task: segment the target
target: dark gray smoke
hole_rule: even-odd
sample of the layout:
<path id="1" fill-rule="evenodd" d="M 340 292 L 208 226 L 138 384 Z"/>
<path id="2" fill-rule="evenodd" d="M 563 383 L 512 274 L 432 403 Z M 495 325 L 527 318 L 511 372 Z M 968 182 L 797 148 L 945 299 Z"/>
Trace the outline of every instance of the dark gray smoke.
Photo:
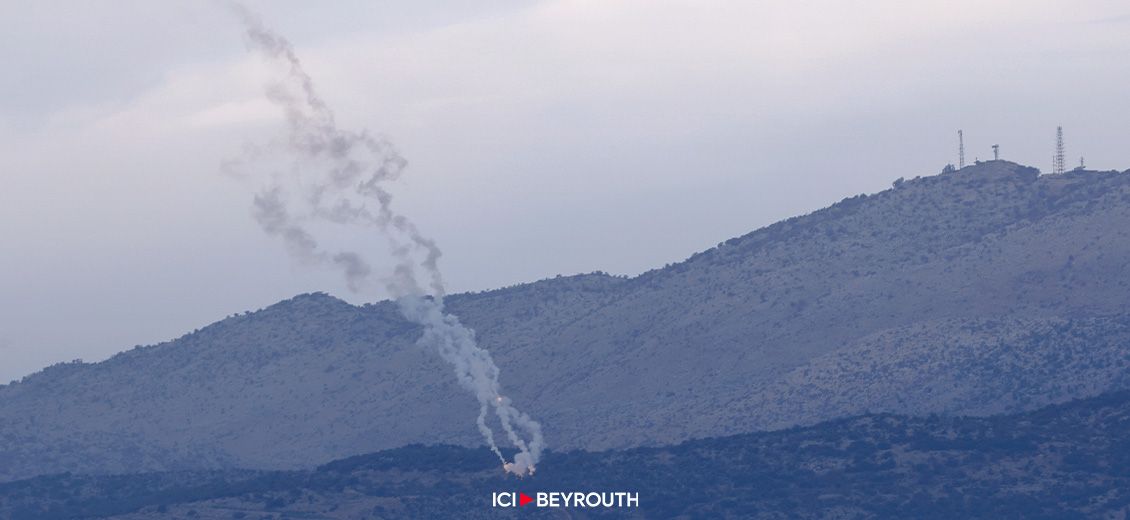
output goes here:
<path id="1" fill-rule="evenodd" d="M 327 225 L 361 226 L 379 230 L 388 242 L 395 265 L 392 273 L 379 284 L 396 300 L 404 317 L 424 327 L 419 343 L 434 349 L 453 366 L 460 384 L 475 395 L 480 405 L 477 427 L 506 470 L 519 475 L 533 474 L 543 448 L 540 424 L 518 409 L 501 392 L 498 369 L 487 351 L 477 346 L 472 330 L 462 325 L 456 317 L 443 311 L 444 283 L 437 263 L 442 254 L 434 241 L 422 235 L 413 222 L 391 209 L 392 194 L 383 186 L 400 176 L 408 163 L 387 140 L 363 131 L 348 131 L 338 127 L 333 113 L 315 91 L 313 83 L 288 41 L 265 27 L 258 18 L 240 4 L 231 5 L 243 24 L 251 48 L 283 68 L 283 77 L 267 87 L 267 98 L 284 112 L 288 128 L 283 139 L 268 145 L 247 147 L 244 156 L 225 163 L 225 168 L 266 182 L 253 201 L 254 218 L 266 233 L 280 237 L 291 255 L 304 263 L 331 266 L 342 273 L 351 291 L 358 292 L 374 289 L 374 270 L 361 251 L 331 250 L 320 244 L 318 230 Z M 487 418 L 492 409 L 508 440 L 519 450 L 511 463 L 498 448 Z"/>

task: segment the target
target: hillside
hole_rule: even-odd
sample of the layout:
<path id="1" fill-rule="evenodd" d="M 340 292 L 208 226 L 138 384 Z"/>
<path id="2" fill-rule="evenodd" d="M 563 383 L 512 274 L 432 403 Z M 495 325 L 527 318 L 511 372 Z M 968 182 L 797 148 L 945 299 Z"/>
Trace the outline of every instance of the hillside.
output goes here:
<path id="1" fill-rule="evenodd" d="M 488 450 L 443 446 L 413 446 L 336 461 L 313 470 L 280 473 L 230 472 L 156 474 L 104 477 L 61 475 L 0 485 L 0 518 L 43 519 L 91 517 L 137 520 L 164 518 L 228 519 L 235 518 L 494 518 L 498 517 L 577 518 L 1057 518 L 1121 518 L 1130 511 L 1130 393 L 1121 392 L 1022 414 L 984 418 L 957 418 L 868 415 L 785 431 L 696 440 L 675 446 L 603 452 L 550 453 L 538 474 L 525 480 L 505 476 Z M 499 491 L 626 491 L 639 493 L 639 509 L 493 509 L 490 494 Z"/>
<path id="2" fill-rule="evenodd" d="M 907 180 L 879 194 L 849 198 L 825 209 L 763 228 L 678 263 L 630 279 L 598 274 L 561 277 L 499 290 L 450 296 L 448 308 L 475 329 L 502 369 L 502 383 L 516 403 L 542 421 L 550 448 L 620 449 L 800 425 L 866 412 L 972 414 L 1014 412 L 1130 386 L 1130 173 L 1084 171 L 1038 176 L 1034 169 L 996 160 L 948 174 Z M 0 390 L 0 481 L 59 471 L 126 472 L 240 467 L 270 469 L 310 467 L 323 461 L 415 443 L 477 444 L 474 399 L 458 389 L 449 368 L 436 355 L 413 346 L 418 330 L 401 319 L 389 301 L 357 308 L 324 294 L 311 294 L 226 319 L 168 343 L 132 350 L 101 363 L 57 365 Z"/>

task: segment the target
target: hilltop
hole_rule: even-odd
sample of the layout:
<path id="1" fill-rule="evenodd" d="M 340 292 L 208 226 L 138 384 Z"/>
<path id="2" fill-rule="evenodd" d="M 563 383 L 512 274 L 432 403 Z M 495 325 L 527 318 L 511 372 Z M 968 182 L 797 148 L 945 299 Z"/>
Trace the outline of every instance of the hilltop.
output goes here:
<path id="1" fill-rule="evenodd" d="M 990 161 L 947 174 L 901 180 L 882 193 L 852 197 L 824 209 L 760 229 L 674 264 L 629 279 L 599 273 L 555 278 L 494 291 L 450 296 L 447 307 L 473 328 L 502 369 L 502 383 L 515 402 L 543 422 L 549 445 L 558 450 L 627 448 L 810 424 L 869 411 L 908 414 L 991 414 L 1015 412 L 1130 386 L 1130 173 L 1082 171 L 1050 176 L 1006 161 Z M 168 343 L 131 350 L 101 363 L 56 365 L 0 390 L 0 480 L 62 471 L 110 472 L 229 468 L 288 469 L 414 443 L 478 444 L 473 399 L 458 388 L 448 365 L 413 344 L 419 330 L 402 319 L 390 301 L 355 307 L 325 294 L 309 294 L 218 322 Z"/>

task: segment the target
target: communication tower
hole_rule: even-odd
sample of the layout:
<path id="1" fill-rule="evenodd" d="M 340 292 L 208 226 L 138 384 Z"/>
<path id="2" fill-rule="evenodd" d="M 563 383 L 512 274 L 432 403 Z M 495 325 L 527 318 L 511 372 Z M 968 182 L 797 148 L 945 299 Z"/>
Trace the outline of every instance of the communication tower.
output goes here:
<path id="1" fill-rule="evenodd" d="M 958 129 L 959 145 L 959 155 L 958 168 L 961 169 L 965 167 L 965 156 L 964 152 L 963 131 Z"/>
<path id="2" fill-rule="evenodd" d="M 1065 152 L 1062 127 L 1057 125 L 1056 152 L 1054 158 L 1054 163 L 1053 172 L 1057 174 L 1063 174 L 1065 171 Z"/>

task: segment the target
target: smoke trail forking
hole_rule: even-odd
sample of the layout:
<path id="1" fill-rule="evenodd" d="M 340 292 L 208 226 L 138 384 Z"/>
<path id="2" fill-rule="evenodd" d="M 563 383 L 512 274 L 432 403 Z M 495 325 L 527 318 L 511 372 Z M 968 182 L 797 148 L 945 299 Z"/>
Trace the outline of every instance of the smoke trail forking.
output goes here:
<path id="1" fill-rule="evenodd" d="M 285 69 L 285 77 L 267 88 L 267 96 L 286 115 L 287 131 L 283 140 L 264 147 L 251 148 L 244 155 L 225 164 L 225 168 L 242 174 L 269 169 L 265 185 L 254 198 L 254 217 L 265 233 L 280 237 L 291 255 L 305 263 L 330 265 L 341 271 L 351 291 L 360 292 L 373 288 L 373 269 L 362 253 L 348 250 L 329 250 L 320 244 L 316 226 L 328 224 L 362 226 L 379 230 L 388 241 L 396 265 L 391 276 L 382 280 L 385 288 L 397 302 L 403 316 L 424 328 L 418 344 L 432 347 L 453 366 L 460 385 L 474 394 L 480 404 L 477 426 L 488 445 L 499 458 L 505 470 L 521 476 L 533 474 L 544 446 L 540 425 L 501 394 L 498 369 L 487 351 L 477 346 L 473 331 L 443 310 L 444 284 L 437 263 L 442 253 L 433 240 L 423 236 L 411 221 L 391 209 L 392 194 L 382 186 L 400 175 L 407 163 L 387 140 L 367 133 L 339 129 L 332 112 L 316 93 L 310 76 L 305 72 L 289 41 L 265 27 L 256 16 L 240 4 L 231 4 L 246 29 L 250 47 Z M 488 418 L 492 410 L 508 440 L 520 451 L 509 462 L 497 446 Z M 271 168 L 267 164 L 280 158 L 290 159 Z M 426 290 L 419 278 L 420 274 L 426 279 Z"/>

